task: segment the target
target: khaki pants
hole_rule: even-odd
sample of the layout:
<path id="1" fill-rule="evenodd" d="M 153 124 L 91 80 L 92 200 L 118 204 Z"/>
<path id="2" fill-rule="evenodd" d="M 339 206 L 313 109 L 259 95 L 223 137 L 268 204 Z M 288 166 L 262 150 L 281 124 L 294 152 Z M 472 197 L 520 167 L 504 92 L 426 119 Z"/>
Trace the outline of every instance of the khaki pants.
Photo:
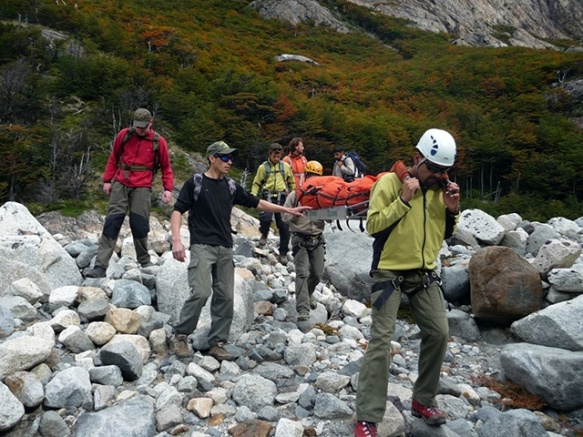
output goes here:
<path id="1" fill-rule="evenodd" d="M 399 288 L 395 289 L 389 298 L 380 309 L 373 308 L 372 316 L 371 337 L 360 369 L 356 404 L 357 420 L 377 423 L 381 422 L 385 412 L 390 363 L 390 344 L 395 331 L 395 325 L 402 292 L 410 292 L 422 284 L 422 274 L 417 271 L 410 271 L 404 277 L 404 281 Z M 410 304 L 413 317 L 421 332 L 421 344 L 418 367 L 419 374 L 413 388 L 413 399 L 426 406 L 432 406 L 439 387 L 439 378 L 444 355 L 446 350 L 449 330 L 443 295 L 437 283 L 433 282 L 429 287 L 410 297 Z M 378 271 L 373 273 L 373 283 L 381 282 L 398 277 L 396 273 L 389 271 Z M 371 295 L 372 303 L 383 291 L 377 291 Z"/>
<path id="2" fill-rule="evenodd" d="M 227 342 L 234 313 L 234 272 L 233 249 L 229 247 L 195 244 L 190 247 L 190 262 L 188 268 L 188 280 L 191 294 L 182 307 L 178 324 L 174 327 L 177 334 L 191 334 L 196 328 L 203 308 L 212 292 L 211 309 L 211 326 L 207 341 L 211 347 L 220 342 Z"/>
<path id="3" fill-rule="evenodd" d="M 110 196 L 109 205 L 102 234 L 99 240 L 99 248 L 95 265 L 100 267 L 107 268 L 115 247 L 120 230 L 128 210 L 130 214 L 130 226 L 135 247 L 138 262 L 142 264 L 150 261 L 150 257 L 148 253 L 148 244 L 147 237 L 149 230 L 149 219 L 151 203 L 151 188 L 134 188 L 128 187 L 118 182 L 114 182 Z"/>

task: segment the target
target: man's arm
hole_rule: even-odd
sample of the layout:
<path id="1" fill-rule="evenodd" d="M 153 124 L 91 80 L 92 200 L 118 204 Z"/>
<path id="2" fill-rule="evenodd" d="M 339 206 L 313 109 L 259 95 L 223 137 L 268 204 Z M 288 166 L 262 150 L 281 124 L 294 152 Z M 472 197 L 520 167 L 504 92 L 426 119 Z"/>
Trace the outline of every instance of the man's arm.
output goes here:
<path id="1" fill-rule="evenodd" d="M 162 181 L 164 190 L 162 196 L 162 200 L 165 204 L 169 204 L 172 199 L 172 195 L 174 176 L 169 156 L 169 152 L 168 145 L 165 139 L 160 135 L 158 142 L 158 146 L 159 161 L 162 174 Z"/>
<path id="2" fill-rule="evenodd" d="M 355 166 L 353 161 L 350 157 L 346 157 L 343 162 L 344 165 L 341 169 L 343 173 L 349 176 L 355 175 Z"/>
<path id="3" fill-rule="evenodd" d="M 265 211 L 273 213 L 287 213 L 299 217 L 303 216 L 304 211 L 310 210 L 313 208 L 306 206 L 300 206 L 292 208 L 287 207 L 278 205 L 264 200 L 260 200 L 259 205 L 258 203 L 257 209 L 261 211 Z"/>
<path id="4" fill-rule="evenodd" d="M 251 193 L 255 196 L 259 196 L 260 198 L 260 193 L 265 177 L 265 170 L 263 162 L 258 168 L 254 179 L 252 184 Z"/>
<path id="5" fill-rule="evenodd" d="M 172 253 L 174 258 L 179 261 L 184 262 L 186 254 L 186 250 L 181 240 L 180 231 L 182 215 L 181 211 L 174 210 L 171 215 L 170 221 L 171 227 L 172 249 Z"/>
<path id="6" fill-rule="evenodd" d="M 108 158 L 103 177 L 103 190 L 107 195 L 111 195 L 112 184 L 113 180 L 118 169 L 118 163 L 120 156 L 122 139 L 123 139 L 128 129 L 122 129 L 116 136 L 114 140 L 112 150 Z"/>
<path id="7" fill-rule="evenodd" d="M 286 200 L 283 206 L 287 208 L 292 208 L 296 206 L 297 206 L 296 195 L 295 191 L 294 191 L 288 196 L 287 196 Z M 282 212 L 281 217 L 284 222 L 290 222 L 294 217 L 296 217 L 291 214 L 287 213 L 283 213 Z"/>

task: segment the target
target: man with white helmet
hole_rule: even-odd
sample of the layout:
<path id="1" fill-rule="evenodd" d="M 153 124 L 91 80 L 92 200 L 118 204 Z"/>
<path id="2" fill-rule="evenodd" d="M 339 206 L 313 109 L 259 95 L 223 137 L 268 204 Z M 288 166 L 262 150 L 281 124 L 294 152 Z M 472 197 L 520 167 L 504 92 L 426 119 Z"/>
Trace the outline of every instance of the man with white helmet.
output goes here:
<path id="1" fill-rule="evenodd" d="M 412 415 L 421 418 L 429 425 L 438 426 L 446 422 L 446 414 L 435 405 L 440 373 L 448 338 L 448 325 L 444 300 L 440 286 L 440 279 L 435 270 L 438 254 L 444 240 L 453 234 L 459 214 L 459 186 L 444 176 L 455 162 L 456 144 L 450 133 L 439 129 L 429 129 L 423 135 L 415 148 L 414 165 L 408 169 L 409 177 L 402 182 L 395 173 L 388 173 L 380 178 L 372 188 L 366 226 L 368 232 L 374 237 L 371 273 L 373 283 L 371 292 L 372 312 L 371 337 L 360 370 L 356 406 L 357 422 L 355 428 L 355 437 L 376 437 L 376 423 L 382 421 L 385 410 L 390 361 L 390 346 L 394 331 L 402 292 L 408 296 L 412 315 L 422 332 L 418 366 L 418 377 L 413 387 Z"/>

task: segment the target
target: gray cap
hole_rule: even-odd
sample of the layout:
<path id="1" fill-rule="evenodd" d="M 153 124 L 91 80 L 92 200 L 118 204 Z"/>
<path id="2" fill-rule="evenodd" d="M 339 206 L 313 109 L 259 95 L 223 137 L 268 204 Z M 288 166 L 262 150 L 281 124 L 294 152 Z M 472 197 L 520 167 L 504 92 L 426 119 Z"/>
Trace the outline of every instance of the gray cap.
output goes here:
<path id="1" fill-rule="evenodd" d="M 147 127 L 151 120 L 152 120 L 152 117 L 151 112 L 144 108 L 139 108 L 134 112 L 133 121 L 133 127 L 143 128 Z"/>
<path id="2" fill-rule="evenodd" d="M 221 154 L 220 155 L 232 154 L 236 155 L 238 153 L 238 149 L 230 147 L 226 142 L 222 141 L 217 141 L 212 144 L 207 148 L 206 155 L 207 158 L 213 155 Z"/>

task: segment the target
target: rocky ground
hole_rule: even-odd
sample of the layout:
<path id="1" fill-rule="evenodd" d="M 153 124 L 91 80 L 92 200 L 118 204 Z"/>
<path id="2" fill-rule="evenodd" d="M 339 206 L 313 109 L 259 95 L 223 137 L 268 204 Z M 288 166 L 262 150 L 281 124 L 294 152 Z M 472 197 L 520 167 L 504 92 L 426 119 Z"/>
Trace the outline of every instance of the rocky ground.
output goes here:
<path id="1" fill-rule="evenodd" d="M 141 270 L 127 253 L 110 265 L 107 279 L 85 279 L 80 287 L 61 287 L 44 298 L 33 296 L 34 285 L 11 288 L 28 297 L 29 305 L 11 306 L 14 330 L 0 342 L 0 370 L 3 382 L 0 386 L 0 428 L 5 436 L 212 436 L 352 436 L 359 364 L 365 350 L 371 321 L 369 309 L 360 302 L 342 296 L 331 284 L 320 284 L 314 296 L 319 303 L 307 322 L 296 322 L 293 263 L 283 266 L 276 260 L 276 238 L 271 237 L 267 250 L 253 250 L 257 238 L 238 236 L 235 261 L 239 273 L 246 271 L 245 283 L 249 285 L 253 303 L 251 327 L 239 333 L 227 347 L 233 359 L 221 361 L 197 351 L 192 358 L 178 358 L 172 354 L 170 317 L 158 311 L 155 292 L 157 277 L 170 259 L 153 253 L 156 266 Z M 559 412 L 540 406 L 532 411 L 515 407 L 527 401 L 495 391 L 488 381 L 504 382 L 499 359 L 502 347 L 515 341 L 506 329 L 481 327 L 479 340 L 471 341 L 452 335 L 444 362 L 438 405 L 448 413 L 449 419 L 443 427 L 432 428 L 410 415 L 412 387 L 416 378 L 419 330 L 406 316 L 406 306 L 391 349 L 393 355 L 385 419 L 379 427 L 379 436 L 523 437 L 560 435 L 583 436 L 583 410 Z M 2 360 L 9 361 L 16 351 L 9 347 L 32 336 L 48 339 L 50 352 L 42 362 L 19 372 L 4 371 Z M 129 283 L 149 289 L 150 303 L 139 301 L 140 294 L 133 288 L 118 291 Z M 195 349 L 205 342 L 204 326 L 190 337 Z M 65 248 L 82 241 L 60 236 L 59 240 Z M 21 404 L 25 412 L 11 428 L 5 427 L 18 413 Z M 5 327 L 10 316 L 0 311 L 0 327 Z M 94 249 L 96 238 L 85 238 L 81 243 Z"/>

